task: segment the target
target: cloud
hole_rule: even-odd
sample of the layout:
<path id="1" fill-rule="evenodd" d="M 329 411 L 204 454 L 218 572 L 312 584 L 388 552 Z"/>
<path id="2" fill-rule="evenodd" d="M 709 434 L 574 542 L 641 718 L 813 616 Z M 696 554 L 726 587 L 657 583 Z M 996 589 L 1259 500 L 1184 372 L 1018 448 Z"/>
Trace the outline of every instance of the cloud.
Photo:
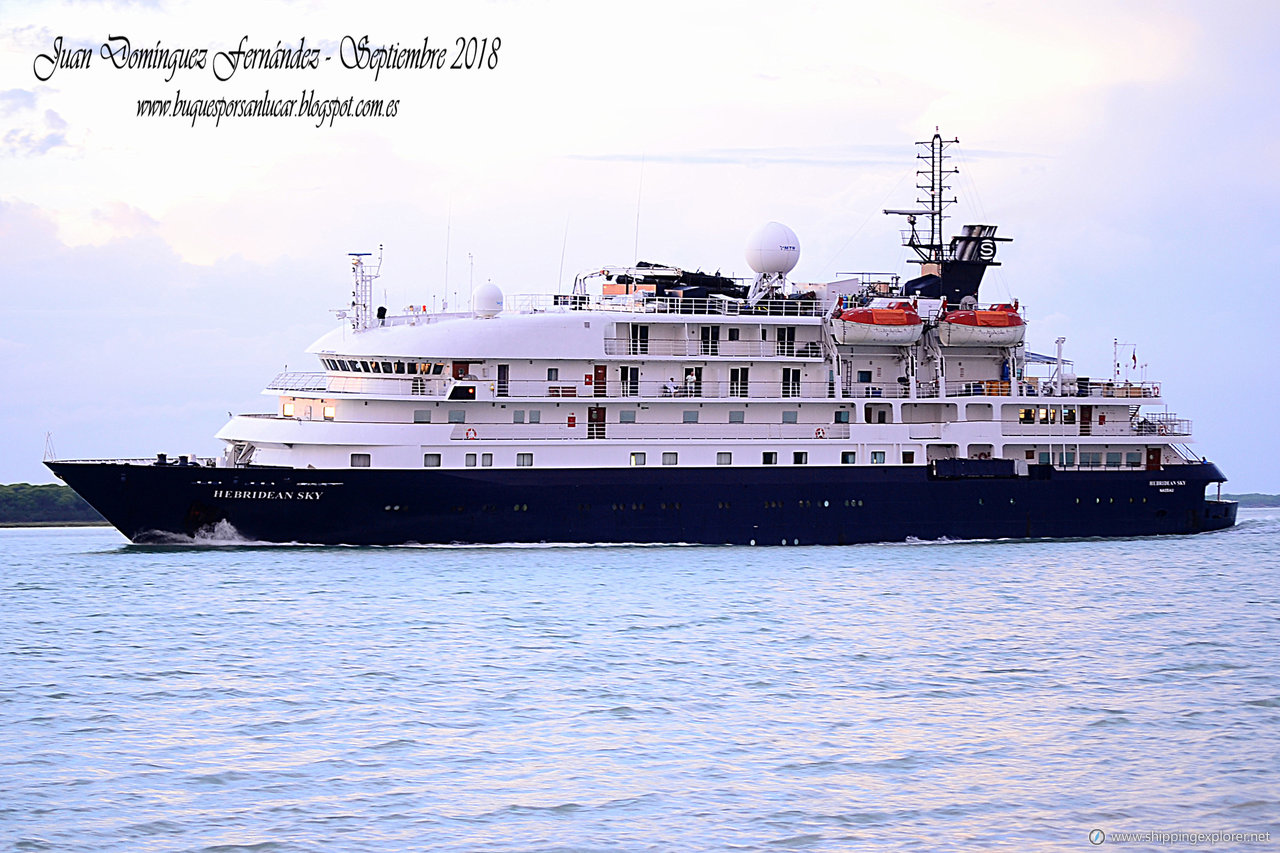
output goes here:
<path id="1" fill-rule="evenodd" d="M 36 100 L 36 95 L 34 91 L 21 89 L 10 89 L 0 92 L 0 114 L 8 115 L 22 110 L 35 108 Z"/>

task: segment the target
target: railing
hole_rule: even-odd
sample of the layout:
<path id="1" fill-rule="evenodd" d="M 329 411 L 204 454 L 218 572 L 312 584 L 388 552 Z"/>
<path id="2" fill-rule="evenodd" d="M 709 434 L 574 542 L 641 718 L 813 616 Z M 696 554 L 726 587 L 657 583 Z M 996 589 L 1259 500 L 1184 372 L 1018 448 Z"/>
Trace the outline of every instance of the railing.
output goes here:
<path id="1" fill-rule="evenodd" d="M 1192 434 L 1192 421 L 1188 419 L 1182 419 L 1171 413 L 1151 413 L 1139 417 L 1133 424 L 1136 434 L 1141 435 L 1176 436 L 1187 436 Z"/>
<path id="2" fill-rule="evenodd" d="M 604 351 L 606 355 L 643 357 L 648 356 L 749 358 L 788 358 L 818 360 L 823 358 L 821 344 L 816 341 L 793 342 L 783 341 L 759 341 L 650 338 L 646 340 L 638 340 L 625 337 L 616 337 L 604 339 Z"/>
<path id="3" fill-rule="evenodd" d="M 507 303 L 514 313 L 534 313 L 581 310 L 639 313 L 665 313 L 734 316 L 820 316 L 824 314 L 825 302 L 820 299 L 783 299 L 761 300 L 754 305 L 736 299 L 720 296 L 702 298 L 656 297 L 634 294 L 592 301 L 585 297 L 544 294 L 523 294 L 510 297 Z"/>
<path id="4" fill-rule="evenodd" d="M 850 424 L 625 424 L 621 423 L 591 424 L 580 422 L 573 427 L 557 423 L 526 424 L 490 423 L 455 424 L 450 436 L 453 441 L 560 441 L 613 439 L 639 441 L 644 440 L 742 441 L 751 440 L 849 440 Z"/>
<path id="5" fill-rule="evenodd" d="M 328 374 L 321 372 L 281 372 L 266 386 L 270 390 L 293 391 L 328 391 Z"/>

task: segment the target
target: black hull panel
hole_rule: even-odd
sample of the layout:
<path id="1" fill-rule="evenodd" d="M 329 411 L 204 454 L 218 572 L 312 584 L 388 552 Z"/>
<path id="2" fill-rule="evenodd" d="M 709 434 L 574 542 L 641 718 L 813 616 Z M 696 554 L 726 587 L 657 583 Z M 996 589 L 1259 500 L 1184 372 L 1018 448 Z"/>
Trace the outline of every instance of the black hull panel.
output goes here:
<path id="1" fill-rule="evenodd" d="M 476 543 L 537 542 L 763 544 L 845 544 L 882 541 L 1048 537 L 1107 537 L 1194 533 L 1231 527 L 1236 521 L 1236 503 L 1205 500 L 1205 485 L 1225 479 L 1214 464 L 1191 464 L 1162 470 L 1060 471 L 1032 465 L 1029 476 L 935 476 L 923 466 L 707 468 L 389 470 L 361 469 L 212 468 L 93 462 L 49 462 L 49 467 L 134 542 L 174 540 L 220 531 L 255 541 L 331 544 Z"/>

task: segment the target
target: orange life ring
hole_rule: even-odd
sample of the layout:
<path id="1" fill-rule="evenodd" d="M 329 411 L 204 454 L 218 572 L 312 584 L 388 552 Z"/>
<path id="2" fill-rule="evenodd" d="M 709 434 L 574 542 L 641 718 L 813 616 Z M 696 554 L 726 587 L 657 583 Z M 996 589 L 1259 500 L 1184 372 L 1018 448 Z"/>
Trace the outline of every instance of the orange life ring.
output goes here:
<path id="1" fill-rule="evenodd" d="M 821 427 L 815 428 L 815 438 L 821 439 L 825 439 L 826 436 L 825 429 Z"/>
<path id="2" fill-rule="evenodd" d="M 478 438 L 477 431 L 473 428 L 467 428 L 465 435 L 466 440 L 474 440 Z"/>

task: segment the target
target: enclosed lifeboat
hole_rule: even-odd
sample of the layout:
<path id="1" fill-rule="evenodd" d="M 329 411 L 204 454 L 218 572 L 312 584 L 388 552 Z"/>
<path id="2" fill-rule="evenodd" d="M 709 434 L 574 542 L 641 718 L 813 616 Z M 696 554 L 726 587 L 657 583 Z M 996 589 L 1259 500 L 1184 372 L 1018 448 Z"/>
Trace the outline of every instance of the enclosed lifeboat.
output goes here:
<path id="1" fill-rule="evenodd" d="M 922 321 L 914 306 L 908 301 L 890 303 L 887 307 L 865 307 L 843 310 L 833 318 L 834 335 L 839 344 L 871 344 L 910 345 L 919 340 L 923 329 Z"/>
<path id="2" fill-rule="evenodd" d="M 938 325 L 939 339 L 944 346 L 1013 346 L 1023 342 L 1026 327 L 1016 304 L 996 304 L 986 309 L 956 310 L 945 312 Z"/>

